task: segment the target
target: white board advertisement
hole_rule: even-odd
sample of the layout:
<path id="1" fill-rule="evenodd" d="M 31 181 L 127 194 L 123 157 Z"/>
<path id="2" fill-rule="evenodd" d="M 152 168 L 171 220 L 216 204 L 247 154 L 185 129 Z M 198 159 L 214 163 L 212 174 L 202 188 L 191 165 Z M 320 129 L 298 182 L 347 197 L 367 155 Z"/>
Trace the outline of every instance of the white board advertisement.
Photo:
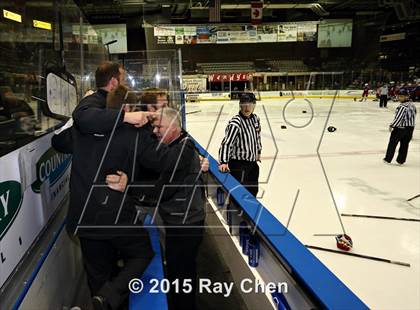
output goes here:
<path id="1" fill-rule="evenodd" d="M 184 88 L 187 93 L 192 92 L 202 92 L 206 91 L 206 83 L 207 79 L 205 78 L 183 78 L 183 84 Z"/>
<path id="2" fill-rule="evenodd" d="M 63 200 L 69 189 L 71 156 L 55 152 L 51 147 L 52 132 L 31 143 L 0 158 L 1 173 L 0 178 L 0 287 L 3 285 L 57 208 Z"/>

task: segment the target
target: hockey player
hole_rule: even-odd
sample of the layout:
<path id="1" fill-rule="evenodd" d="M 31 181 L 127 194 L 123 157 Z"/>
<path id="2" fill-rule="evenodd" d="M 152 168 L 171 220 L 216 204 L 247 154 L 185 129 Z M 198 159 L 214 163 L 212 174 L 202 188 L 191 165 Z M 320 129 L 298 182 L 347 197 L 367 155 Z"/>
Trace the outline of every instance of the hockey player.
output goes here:
<path id="1" fill-rule="evenodd" d="M 369 91 L 370 89 L 368 83 L 365 83 L 364 86 L 363 90 L 362 97 L 360 100 L 360 102 L 365 101 L 367 100 Z"/>

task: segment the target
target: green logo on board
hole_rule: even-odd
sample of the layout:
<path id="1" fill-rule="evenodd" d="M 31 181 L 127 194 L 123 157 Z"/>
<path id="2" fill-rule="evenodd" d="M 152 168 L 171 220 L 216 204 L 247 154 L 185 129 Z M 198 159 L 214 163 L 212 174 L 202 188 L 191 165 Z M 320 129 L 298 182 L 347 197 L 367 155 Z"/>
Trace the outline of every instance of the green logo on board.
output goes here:
<path id="1" fill-rule="evenodd" d="M 7 181 L 5 182 L 0 182 L 0 240 L 10 227 L 17 215 L 21 205 L 22 201 L 22 197 L 21 186 L 19 182 L 15 181 Z"/>

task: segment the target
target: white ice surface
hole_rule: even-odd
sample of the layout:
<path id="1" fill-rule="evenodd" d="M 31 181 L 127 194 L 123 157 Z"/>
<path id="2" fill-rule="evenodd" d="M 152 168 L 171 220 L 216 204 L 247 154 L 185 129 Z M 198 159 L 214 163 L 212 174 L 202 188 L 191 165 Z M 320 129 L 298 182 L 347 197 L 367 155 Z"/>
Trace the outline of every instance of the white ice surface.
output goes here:
<path id="1" fill-rule="evenodd" d="M 334 236 L 314 236 L 314 234 L 335 234 L 343 232 L 335 205 L 340 213 L 373 215 L 420 219 L 420 198 L 407 203 L 407 199 L 420 193 L 420 121 L 418 117 L 406 164 L 401 167 L 395 164 L 387 165 L 382 162 L 389 137 L 388 125 L 392 120 L 397 103 L 390 102 L 387 109 L 379 109 L 377 102 L 361 102 L 344 99 L 336 100 L 329 115 L 333 99 L 310 99 L 314 111 L 313 115 L 308 103 L 303 99 L 293 100 L 283 112 L 288 99 L 258 101 L 255 112 L 261 117 L 263 150 L 260 177 L 260 202 L 285 225 L 288 222 L 297 190 L 301 190 L 288 228 L 302 243 L 336 249 Z M 376 261 L 314 250 L 314 254 L 372 309 L 420 309 L 420 222 L 347 217 L 341 217 L 345 232 L 352 237 L 354 244 L 352 252 L 409 263 L 411 268 Z M 187 112 L 200 112 L 187 114 L 187 128 L 191 135 L 217 159 L 217 154 L 228 120 L 238 112 L 238 101 L 187 103 Z M 328 115 L 330 116 L 327 126 L 334 126 L 338 130 L 333 133 L 325 131 L 319 151 L 333 195 L 331 195 L 317 154 L 317 150 Z M 270 126 L 278 149 L 277 155 L 271 132 Z M 286 125 L 288 129 L 281 129 L 281 125 Z M 305 127 L 295 129 L 292 125 Z M 420 113 L 420 106 L 417 102 L 417 109 Z M 308 125 L 312 115 L 313 119 Z"/>

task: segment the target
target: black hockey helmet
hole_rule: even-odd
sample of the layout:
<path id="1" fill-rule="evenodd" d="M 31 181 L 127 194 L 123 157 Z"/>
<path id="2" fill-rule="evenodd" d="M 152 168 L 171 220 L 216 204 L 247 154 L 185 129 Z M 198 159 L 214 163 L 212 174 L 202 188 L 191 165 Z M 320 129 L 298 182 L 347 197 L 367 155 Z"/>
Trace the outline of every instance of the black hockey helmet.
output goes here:
<path id="1" fill-rule="evenodd" d="M 240 104 L 245 103 L 256 103 L 256 98 L 254 94 L 250 92 L 245 92 L 240 95 L 240 100 L 239 102 Z"/>

